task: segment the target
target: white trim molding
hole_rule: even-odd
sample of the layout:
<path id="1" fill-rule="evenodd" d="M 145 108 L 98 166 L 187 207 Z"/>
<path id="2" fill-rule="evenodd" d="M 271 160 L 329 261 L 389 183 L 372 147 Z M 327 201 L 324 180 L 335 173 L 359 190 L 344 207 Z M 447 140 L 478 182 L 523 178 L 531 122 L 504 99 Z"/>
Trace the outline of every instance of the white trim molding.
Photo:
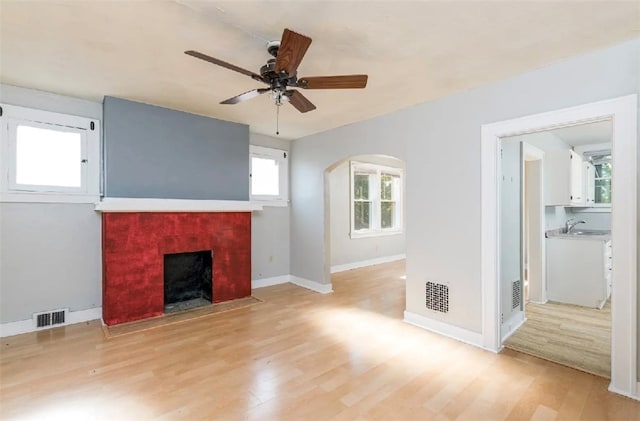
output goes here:
<path id="1" fill-rule="evenodd" d="M 421 328 L 450 338 L 458 341 L 478 347 L 484 348 L 482 334 L 465 329 L 412 312 L 408 311 L 404 311 L 404 322 Z M 490 351 L 495 351 L 491 349 L 487 349 Z"/>
<path id="2" fill-rule="evenodd" d="M 397 255 L 387 256 L 361 261 L 339 265 L 331 266 L 330 270 L 331 274 L 345 271 L 359 268 L 391 262 L 406 259 L 406 254 L 399 254 Z"/>
<path id="3" fill-rule="evenodd" d="M 40 328 L 36 328 L 33 317 L 30 319 L 0 324 L 0 337 L 7 337 L 46 329 Z M 67 314 L 67 321 L 63 324 L 58 324 L 48 328 L 49 329 L 80 323 L 93 320 L 102 320 L 102 308 L 100 307 L 90 309 L 77 311 L 69 311 Z"/>
<path id="4" fill-rule="evenodd" d="M 627 396 L 637 396 L 637 239 L 637 148 L 638 96 L 634 94 L 626 96 L 535 115 L 484 125 L 481 130 L 481 257 L 483 346 L 496 352 L 502 345 L 500 335 L 500 262 L 499 209 L 500 139 L 504 137 L 536 132 L 597 121 L 608 120 L 612 122 L 614 135 L 612 152 L 613 166 L 612 190 L 616 192 L 611 209 L 613 249 L 612 272 L 613 282 L 612 301 L 616 303 L 612 308 L 611 363 L 611 382 L 609 390 Z"/>
<path id="5" fill-rule="evenodd" d="M 516 331 L 525 323 L 526 319 L 524 311 L 520 311 L 513 314 L 505 323 L 507 325 L 507 329 L 505 329 L 501 339 L 503 342 L 512 335 Z"/>
<path id="6" fill-rule="evenodd" d="M 282 275 L 278 276 L 253 280 L 251 282 L 251 288 L 254 289 L 266 287 L 276 285 L 288 283 L 290 282 L 290 275 Z"/>
<path id="7" fill-rule="evenodd" d="M 290 274 L 290 278 L 289 282 L 295 285 L 317 292 L 323 294 L 332 293 L 333 291 L 331 283 L 327 284 L 322 284 L 318 282 L 299 277 L 291 275 Z"/>
<path id="8" fill-rule="evenodd" d="M 95 211 L 106 212 L 249 212 L 263 209 L 262 205 L 254 202 L 246 201 L 218 200 L 198 200 L 176 199 L 144 198 L 103 198 L 95 207 Z"/>

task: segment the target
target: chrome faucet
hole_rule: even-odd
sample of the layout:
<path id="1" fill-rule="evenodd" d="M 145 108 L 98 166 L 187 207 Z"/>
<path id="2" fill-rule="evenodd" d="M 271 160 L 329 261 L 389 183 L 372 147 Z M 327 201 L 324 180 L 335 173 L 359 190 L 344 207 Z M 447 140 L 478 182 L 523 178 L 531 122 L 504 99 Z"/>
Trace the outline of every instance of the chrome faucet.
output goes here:
<path id="1" fill-rule="evenodd" d="M 571 218 L 573 219 L 568 219 L 565 224 L 565 227 L 566 233 L 570 233 L 575 226 L 579 224 L 586 223 L 586 221 L 582 220 L 578 220 Z"/>

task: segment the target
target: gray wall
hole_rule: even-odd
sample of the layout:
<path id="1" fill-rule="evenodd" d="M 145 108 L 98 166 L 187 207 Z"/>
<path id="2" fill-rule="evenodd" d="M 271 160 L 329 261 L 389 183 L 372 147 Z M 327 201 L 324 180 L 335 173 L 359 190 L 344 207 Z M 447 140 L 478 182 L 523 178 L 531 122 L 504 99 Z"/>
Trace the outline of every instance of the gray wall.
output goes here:
<path id="1" fill-rule="evenodd" d="M 356 154 L 387 154 L 403 159 L 406 165 L 407 261 L 407 311 L 480 333 L 481 327 L 480 216 L 480 127 L 485 124 L 640 92 L 640 70 L 639 65 L 640 39 L 610 48 L 567 60 L 511 78 L 444 98 L 298 140 L 293 143 L 291 231 L 291 270 L 293 275 L 323 283 L 329 283 L 328 259 L 325 254 L 323 171 L 337 161 Z M 424 308 L 424 284 L 427 279 L 449 282 L 450 312 L 445 314 L 430 312 Z"/>
<path id="2" fill-rule="evenodd" d="M 2 250 L 0 293 L 0 323 L 31 319 L 32 313 L 68 307 L 72 311 L 101 307 L 101 232 L 100 215 L 95 212 L 93 204 L 48 204 L 26 203 L 2 203 L 1 237 L 0 246 Z"/>
<path id="3" fill-rule="evenodd" d="M 567 208 L 559 206 L 545 206 L 545 230 L 557 229 L 564 227 L 567 219 L 571 218 Z"/>
<path id="4" fill-rule="evenodd" d="M 32 313 L 66 307 L 73 311 L 84 310 L 101 306 L 101 232 L 100 215 L 95 212 L 93 205 L 78 204 L 0 203 L 0 323 L 30 319 Z M 28 89 L 0 84 L 0 101 L 14 105 L 30 107 L 55 112 L 74 114 L 98 120 L 102 120 L 102 104 Z"/>
<path id="5" fill-rule="evenodd" d="M 290 250 L 289 246 L 290 226 L 289 207 L 265 206 L 262 211 L 252 212 L 252 279 L 256 280 L 290 274 Z M 289 151 L 291 142 L 285 140 L 257 134 L 250 134 L 250 141 L 252 145 L 269 147 Z"/>
<path id="6" fill-rule="evenodd" d="M 611 230 L 611 212 L 592 212 L 587 209 L 583 210 L 574 210 L 569 208 L 567 216 L 569 218 L 575 218 L 579 220 L 583 220 L 587 223 L 579 225 L 578 224 L 578 228 L 594 229 L 601 230 Z"/>
<path id="7" fill-rule="evenodd" d="M 350 162 L 347 160 L 332 170 L 329 176 L 330 204 L 330 265 L 334 266 L 360 262 L 373 259 L 404 254 L 406 238 L 404 230 L 401 234 L 358 238 L 350 238 Z M 377 157 L 369 155 L 353 157 L 352 159 L 361 162 L 373 163 L 398 168 L 404 168 L 404 163 L 398 159 Z M 402 219 L 404 227 L 404 216 Z"/>
<path id="8" fill-rule="evenodd" d="M 104 126 L 105 196 L 113 197 L 193 199 L 248 200 L 249 196 L 249 133 L 248 126 L 154 106 L 111 97 L 104 97 Z"/>

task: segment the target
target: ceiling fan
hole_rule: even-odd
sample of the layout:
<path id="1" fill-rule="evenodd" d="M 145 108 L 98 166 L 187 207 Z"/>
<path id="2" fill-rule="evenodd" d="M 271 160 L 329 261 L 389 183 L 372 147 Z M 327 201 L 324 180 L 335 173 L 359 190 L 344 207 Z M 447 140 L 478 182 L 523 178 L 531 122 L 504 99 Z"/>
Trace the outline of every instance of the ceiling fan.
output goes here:
<path id="1" fill-rule="evenodd" d="M 270 91 L 277 107 L 288 101 L 302 114 L 317 108 L 303 94 L 296 90 L 289 89 L 293 87 L 305 89 L 342 89 L 365 88 L 367 83 L 368 76 L 363 74 L 355 75 L 304 77 L 297 79 L 297 69 L 312 41 L 309 37 L 300 34 L 288 29 L 284 29 L 281 41 L 272 41 L 267 44 L 267 50 L 274 58 L 268 60 L 266 65 L 262 66 L 259 74 L 250 71 L 199 52 L 191 50 L 185 51 L 185 54 L 243 74 L 267 85 L 269 87 L 254 89 L 221 102 L 221 104 L 235 104 L 258 96 Z"/>

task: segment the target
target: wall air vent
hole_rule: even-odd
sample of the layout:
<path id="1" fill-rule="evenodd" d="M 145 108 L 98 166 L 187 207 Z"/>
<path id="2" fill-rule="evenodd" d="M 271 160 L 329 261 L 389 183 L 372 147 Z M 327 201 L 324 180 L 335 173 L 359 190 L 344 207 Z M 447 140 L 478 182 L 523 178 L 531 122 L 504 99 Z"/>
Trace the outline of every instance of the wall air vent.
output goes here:
<path id="1" fill-rule="evenodd" d="M 42 328 L 59 325 L 64 325 L 67 318 L 68 309 L 60 309 L 46 312 L 38 313 L 33 313 L 33 318 L 37 328 Z"/>
<path id="2" fill-rule="evenodd" d="M 521 280 L 517 280 L 512 283 L 512 309 L 515 309 L 520 307 L 520 305 L 522 297 L 522 290 L 521 285 L 523 284 L 519 281 Z"/>
<path id="3" fill-rule="evenodd" d="M 430 282 L 426 282 L 426 308 L 432 310 L 447 313 L 449 309 L 449 294 L 447 285 Z"/>

